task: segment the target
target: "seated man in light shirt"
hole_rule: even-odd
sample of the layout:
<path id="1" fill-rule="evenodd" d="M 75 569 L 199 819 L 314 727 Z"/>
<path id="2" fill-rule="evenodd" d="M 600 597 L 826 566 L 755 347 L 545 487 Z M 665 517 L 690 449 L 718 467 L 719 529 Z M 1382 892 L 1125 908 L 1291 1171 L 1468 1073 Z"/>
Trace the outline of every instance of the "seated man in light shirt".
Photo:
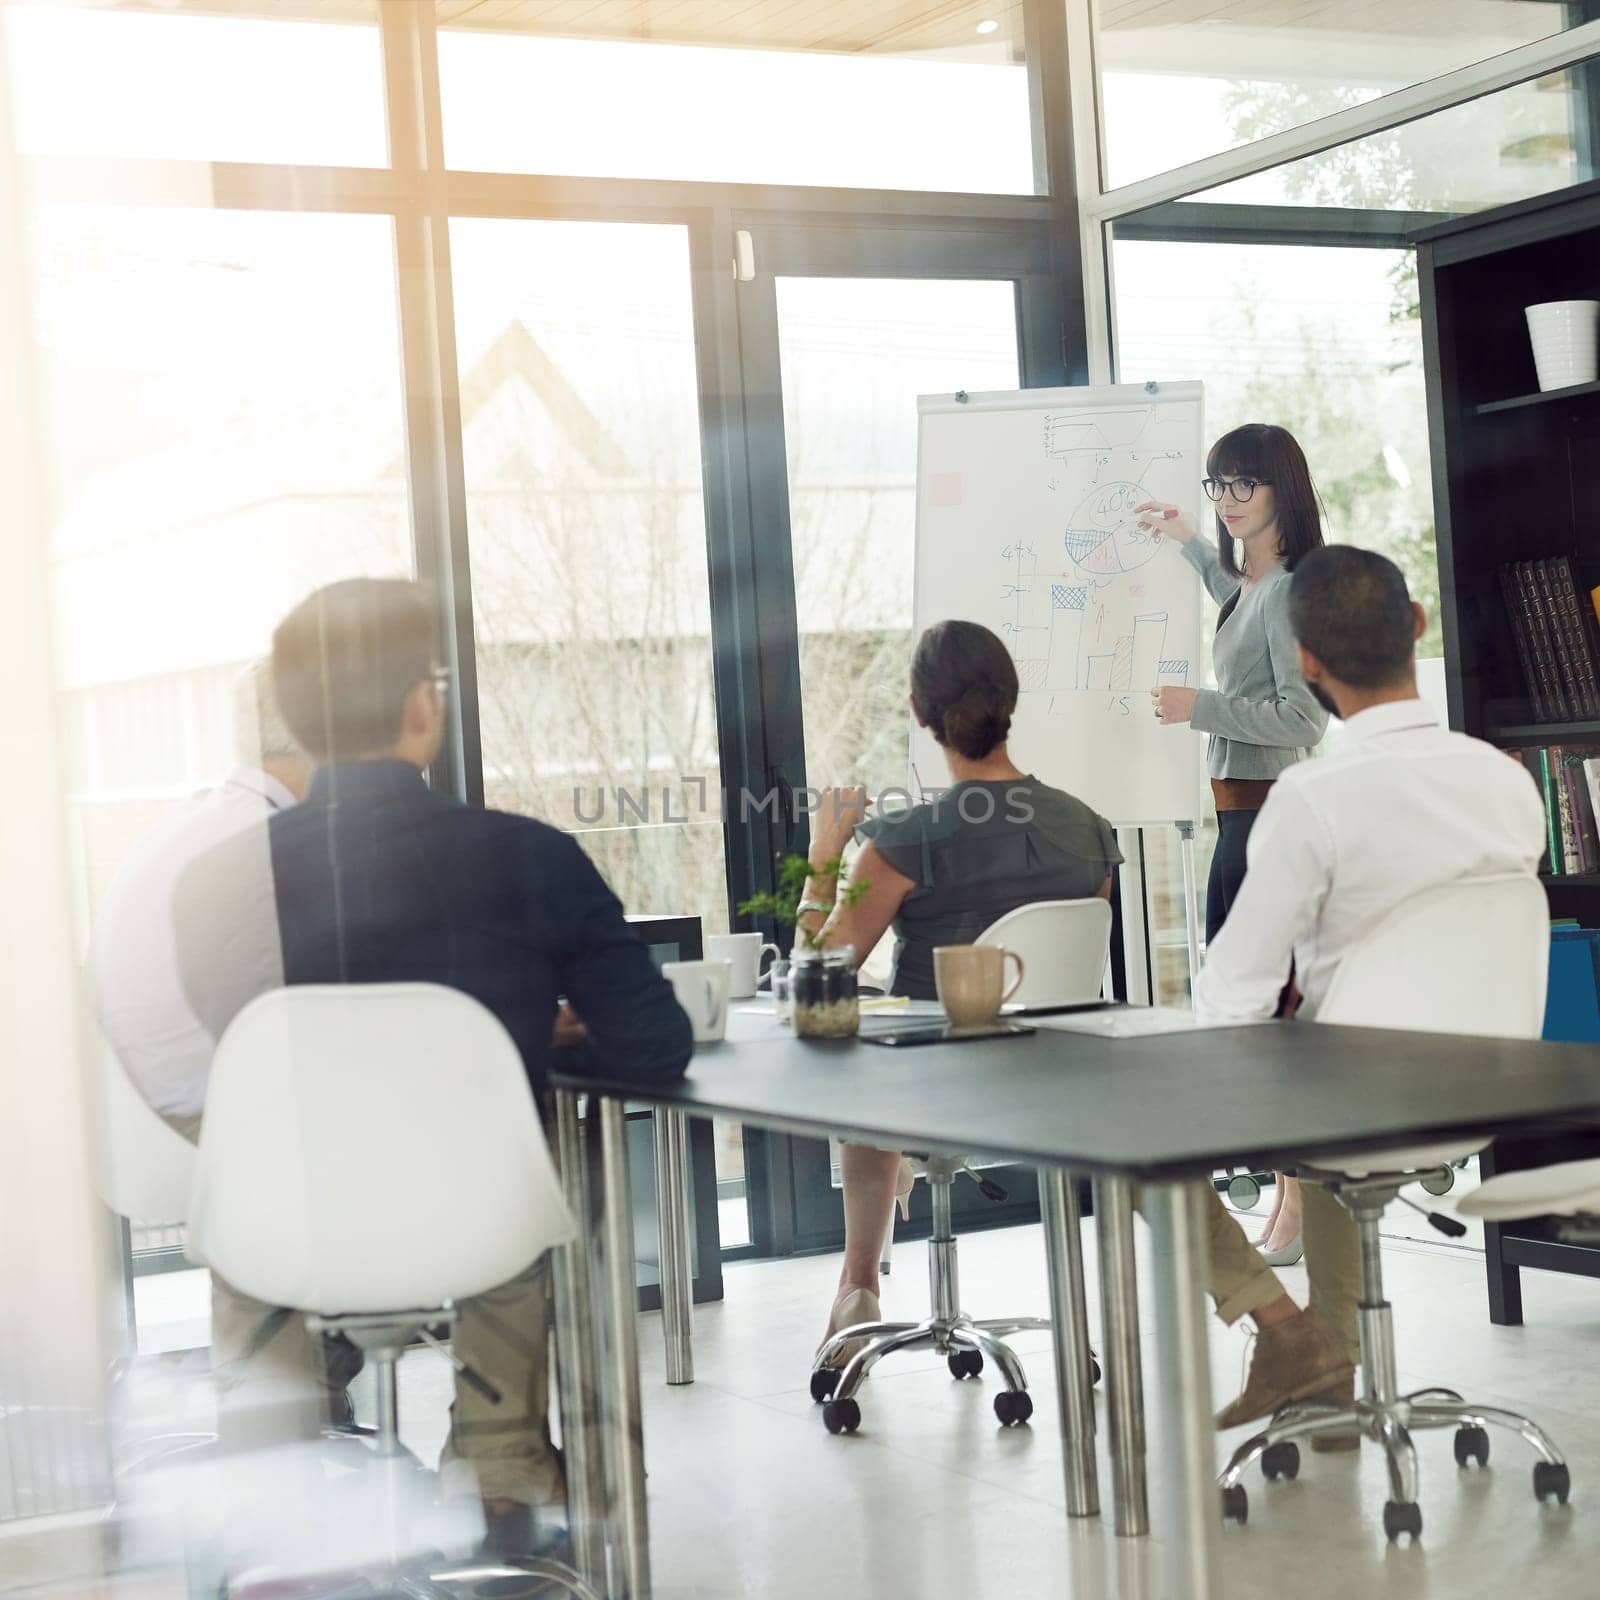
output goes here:
<path id="1" fill-rule="evenodd" d="M 197 1017 L 180 980 L 172 911 L 175 886 L 186 869 L 216 846 L 305 797 L 312 767 L 285 728 L 273 702 L 266 662 L 241 674 L 235 692 L 235 744 L 239 763 L 221 784 L 196 796 L 137 845 L 117 872 L 94 923 L 88 970 L 95 1006 L 103 1031 L 121 1063 L 145 1100 L 190 1139 L 198 1132 L 216 1040 Z M 258 893 L 270 901 L 273 886 L 264 848 Z M 282 968 L 275 950 L 268 955 Z"/>
<path id="2" fill-rule="evenodd" d="M 304 800 L 312 766 L 281 720 L 272 691 L 269 663 L 263 661 L 242 672 L 235 685 L 235 750 L 238 764 L 220 784 L 195 796 L 136 846 L 115 876 L 93 925 L 88 974 L 96 1012 L 107 1040 L 139 1093 L 184 1137 L 197 1140 L 217 1039 L 196 1012 L 181 980 L 173 913 L 176 886 L 190 866 L 223 842 L 257 831 L 259 850 L 241 852 L 243 881 L 235 885 L 244 902 L 270 907 L 274 890 L 263 828 L 269 817 Z M 341 1336 L 322 1341 L 320 1379 L 330 1420 L 343 1428 L 354 1424 L 348 1386 L 362 1367 L 362 1353 Z M 247 960 L 264 988 L 282 985 L 282 956 L 275 939 L 251 940 Z M 213 1295 L 213 1342 L 228 1337 L 229 1306 Z"/>
<path id="3" fill-rule="evenodd" d="M 1427 889 L 1468 877 L 1536 872 L 1545 841 L 1544 810 L 1535 784 L 1519 762 L 1484 742 L 1445 729 L 1417 691 L 1414 645 L 1427 622 L 1394 564 L 1375 552 L 1337 545 L 1310 553 L 1294 571 L 1290 608 L 1302 672 L 1314 696 L 1345 724 L 1345 735 L 1336 753 L 1288 769 L 1273 786 L 1248 844 L 1248 874 L 1195 988 L 1195 1010 L 1208 1021 L 1239 1022 L 1273 1017 L 1293 968 L 1302 1018 L 1314 1018 L 1342 958 L 1403 903 Z M 1348 1408 L 1359 1351 L 1356 1310 L 1362 1284 L 1355 1222 L 1329 1192 L 1309 1183 L 1303 1187 L 1303 1236 L 1311 1304 L 1301 1312 L 1250 1244 L 1238 1223 L 1217 1200 L 1210 1216 L 1211 1289 L 1225 1322 L 1250 1314 L 1260 1330 L 1244 1392 L 1217 1417 L 1222 1429 L 1256 1420 L 1295 1400 L 1316 1396 Z M 1359 1437 L 1315 1439 L 1314 1449 L 1356 1448 Z"/>

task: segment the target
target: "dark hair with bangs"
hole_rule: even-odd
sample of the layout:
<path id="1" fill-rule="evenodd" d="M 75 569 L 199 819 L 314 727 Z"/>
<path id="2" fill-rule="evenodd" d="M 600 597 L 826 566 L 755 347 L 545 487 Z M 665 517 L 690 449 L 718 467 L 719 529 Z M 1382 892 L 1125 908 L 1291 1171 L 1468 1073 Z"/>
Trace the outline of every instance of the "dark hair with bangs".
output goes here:
<path id="1" fill-rule="evenodd" d="M 1306 553 L 1324 546 L 1320 500 L 1311 477 L 1304 452 L 1294 436 L 1281 426 L 1255 423 L 1239 426 L 1216 440 L 1207 456 L 1207 476 L 1249 477 L 1271 486 L 1275 492 L 1281 557 L 1285 570 L 1291 572 Z M 1220 566 L 1230 577 L 1241 577 L 1233 536 L 1219 514 L 1216 519 Z"/>

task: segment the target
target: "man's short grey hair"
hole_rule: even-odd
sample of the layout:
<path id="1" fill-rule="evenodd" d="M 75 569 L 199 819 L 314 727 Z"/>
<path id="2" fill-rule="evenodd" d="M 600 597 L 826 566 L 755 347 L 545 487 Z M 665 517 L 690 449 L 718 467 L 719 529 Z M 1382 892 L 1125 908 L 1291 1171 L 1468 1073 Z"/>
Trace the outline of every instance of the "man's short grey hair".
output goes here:
<path id="1" fill-rule="evenodd" d="M 234 702 L 236 758 L 241 764 L 261 769 L 270 761 L 293 759 L 305 760 L 305 756 L 287 728 L 278 710 L 271 680 L 270 661 L 263 659 L 245 668 L 234 681 Z"/>

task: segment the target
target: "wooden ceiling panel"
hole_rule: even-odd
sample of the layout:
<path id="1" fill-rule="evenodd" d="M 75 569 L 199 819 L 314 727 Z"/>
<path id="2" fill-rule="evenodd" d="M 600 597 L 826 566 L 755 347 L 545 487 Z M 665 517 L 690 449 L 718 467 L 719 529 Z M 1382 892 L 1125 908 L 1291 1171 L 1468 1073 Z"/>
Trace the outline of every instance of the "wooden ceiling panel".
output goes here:
<path id="1" fill-rule="evenodd" d="M 434 0 L 441 28 L 547 36 L 648 41 L 752 48 L 850 53 L 908 54 L 935 51 L 984 60 L 1020 59 L 1023 51 L 1022 0 Z M 246 16 L 347 23 L 376 21 L 378 0 L 92 0 L 123 9 L 178 14 Z M 980 35 L 977 24 L 989 19 L 1000 26 Z M 1137 8 L 1150 0 L 1119 0 Z"/>

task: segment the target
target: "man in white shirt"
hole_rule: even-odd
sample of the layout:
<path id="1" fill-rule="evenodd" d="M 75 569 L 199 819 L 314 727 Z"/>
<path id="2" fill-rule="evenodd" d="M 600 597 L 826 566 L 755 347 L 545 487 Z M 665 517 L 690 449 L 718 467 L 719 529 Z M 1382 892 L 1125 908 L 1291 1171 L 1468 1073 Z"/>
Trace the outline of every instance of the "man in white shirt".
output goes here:
<path id="1" fill-rule="evenodd" d="M 274 707 L 264 665 L 242 674 L 236 693 L 236 743 L 241 764 L 218 786 L 197 796 L 138 845 L 118 871 L 95 920 L 89 960 L 91 986 L 100 1023 L 119 1060 L 147 1102 L 191 1138 L 197 1133 L 216 1042 L 195 1016 L 181 983 L 172 917 L 174 889 L 184 870 L 222 841 L 257 825 L 305 796 L 311 764 L 290 737 Z M 252 892 L 269 906 L 274 892 L 262 829 L 261 880 Z M 263 952 L 261 959 L 276 963 L 281 984 L 281 954 L 275 949 Z"/>
<path id="2" fill-rule="evenodd" d="M 1521 762 L 1485 743 L 1445 729 L 1418 695 L 1413 646 L 1427 623 L 1395 565 L 1375 553 L 1340 545 L 1314 551 L 1296 566 L 1290 604 L 1302 672 L 1312 692 L 1346 727 L 1337 753 L 1293 766 L 1275 782 L 1248 842 L 1249 872 L 1195 988 L 1195 1010 L 1209 1020 L 1244 1021 L 1273 1017 L 1292 968 L 1304 1018 L 1314 1017 L 1341 960 L 1392 911 L 1419 892 L 1466 877 L 1536 872 L 1545 841 L 1544 806 Z M 1317 1396 L 1348 1407 L 1359 1350 L 1355 1318 L 1361 1283 L 1357 1230 L 1350 1216 L 1326 1189 L 1302 1185 L 1304 1250 L 1310 1285 L 1309 1307 L 1300 1312 L 1219 1201 L 1211 1214 L 1211 1288 L 1225 1322 L 1250 1314 L 1260 1330 L 1244 1392 L 1217 1419 L 1222 1428 L 1260 1419 L 1293 1400 Z M 1314 1440 L 1315 1448 L 1355 1448 L 1359 1439 Z"/>

